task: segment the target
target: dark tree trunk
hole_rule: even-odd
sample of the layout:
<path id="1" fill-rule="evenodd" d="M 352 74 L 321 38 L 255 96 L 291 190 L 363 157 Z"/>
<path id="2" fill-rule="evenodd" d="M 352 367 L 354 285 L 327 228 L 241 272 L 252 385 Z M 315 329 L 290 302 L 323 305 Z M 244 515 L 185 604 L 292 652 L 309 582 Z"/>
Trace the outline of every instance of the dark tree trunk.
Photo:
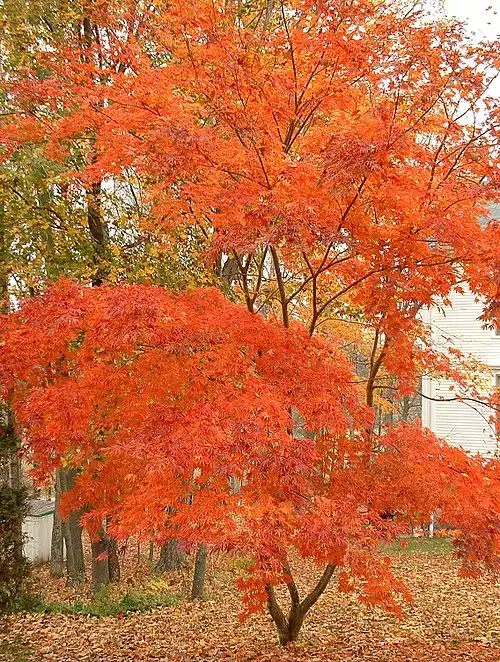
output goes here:
<path id="1" fill-rule="evenodd" d="M 202 598 L 206 573 L 206 566 L 208 551 L 207 546 L 203 543 L 199 543 L 195 561 L 194 574 L 191 595 L 191 599 L 195 599 Z"/>
<path id="2" fill-rule="evenodd" d="M 89 231 L 92 238 L 94 250 L 93 260 L 94 264 L 94 273 L 92 274 L 91 281 L 93 286 L 100 286 L 109 277 L 109 264 L 107 264 L 106 254 L 108 241 L 108 228 L 103 215 L 101 200 L 102 190 L 102 182 L 98 181 L 91 184 L 86 190 L 87 212 L 87 222 Z M 98 26 L 92 22 L 91 17 L 85 16 L 83 19 L 83 34 L 85 47 L 90 48 L 95 41 L 97 35 Z M 95 151 L 91 156 L 91 160 L 94 164 L 98 155 Z M 83 60 L 87 60 L 86 55 Z M 101 101 L 98 105 L 102 105 Z"/>
<path id="3" fill-rule="evenodd" d="M 72 550 L 73 562 L 73 575 L 69 578 L 71 583 L 79 583 L 85 581 L 85 563 L 82 536 L 82 528 L 80 525 L 80 520 L 81 512 L 78 510 L 70 515 L 68 522 L 69 537 Z"/>
<path id="4" fill-rule="evenodd" d="M 61 488 L 61 482 L 59 472 L 57 470 L 55 480 L 55 506 L 54 510 L 51 543 L 51 556 L 50 560 L 51 570 L 51 576 L 59 578 L 64 575 L 64 550 L 62 522 L 59 511 Z"/>
<path id="5" fill-rule="evenodd" d="M 66 556 L 66 569 L 67 583 L 70 584 L 77 583 L 76 579 L 75 566 L 73 555 L 73 550 L 71 538 L 69 530 L 69 526 L 67 520 L 61 520 L 61 529 L 63 537 L 64 545 Z"/>
<path id="6" fill-rule="evenodd" d="M 305 618 L 306 614 L 299 606 L 297 609 L 292 608 L 288 621 L 286 632 L 284 637 L 280 636 L 280 644 L 285 645 L 297 641 L 301 628 Z"/>
<path id="7" fill-rule="evenodd" d="M 108 240 L 108 231 L 106 223 L 103 219 L 101 207 L 101 182 L 95 182 L 87 191 L 87 217 L 88 227 L 93 241 L 94 249 L 94 254 L 93 258 L 95 269 L 92 279 L 92 286 L 100 286 L 109 277 L 109 266 L 107 262 L 106 256 Z"/>
<path id="8" fill-rule="evenodd" d="M 108 565 L 109 581 L 115 583 L 120 581 L 121 573 L 119 560 L 118 553 L 118 547 L 117 542 L 115 538 L 111 536 L 107 536 L 106 539 L 108 554 Z"/>
<path id="9" fill-rule="evenodd" d="M 91 542 L 92 560 L 92 590 L 95 594 L 103 585 L 108 584 L 110 580 L 108 558 L 108 545 L 106 540 L 105 533 L 101 530 L 99 533 L 99 537 Z"/>
<path id="10" fill-rule="evenodd" d="M 98 591 L 102 585 L 112 582 L 119 582 L 121 574 L 118 553 L 118 547 L 116 539 L 107 533 L 106 528 L 108 521 L 100 529 L 98 533 L 98 539 L 91 542 L 92 562 L 92 588 L 94 592 Z"/>
<path id="11" fill-rule="evenodd" d="M 179 540 L 173 539 L 162 544 L 158 561 L 156 565 L 156 570 L 160 572 L 174 571 L 179 570 L 186 566 L 186 554 L 180 547 Z"/>
<path id="12" fill-rule="evenodd" d="M 67 520 L 63 523 L 62 528 L 66 551 L 67 580 L 69 584 L 76 584 L 84 581 L 85 577 L 85 565 L 82 538 L 82 528 L 80 524 L 81 511 L 78 510 L 71 513 Z M 69 491 L 73 486 L 76 473 L 76 469 L 60 469 L 60 477 L 61 493 Z"/>
<path id="13" fill-rule="evenodd" d="M 11 489 L 15 492 L 20 492 L 22 488 L 21 465 L 19 450 L 19 444 L 11 449 L 10 460 L 10 483 Z M 23 518 L 19 517 L 13 524 L 12 534 L 15 541 L 14 555 L 17 561 L 21 562 L 23 558 L 23 532 L 22 530 Z M 15 439 L 14 426 L 14 417 L 12 411 L 8 407 L 8 431 Z"/>

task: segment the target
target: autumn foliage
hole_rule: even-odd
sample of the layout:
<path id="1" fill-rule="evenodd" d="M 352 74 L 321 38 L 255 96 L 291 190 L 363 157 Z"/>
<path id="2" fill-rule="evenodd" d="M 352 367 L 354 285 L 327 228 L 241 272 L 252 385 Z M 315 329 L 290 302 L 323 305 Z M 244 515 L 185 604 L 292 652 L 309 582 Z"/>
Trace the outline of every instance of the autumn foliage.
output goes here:
<path id="1" fill-rule="evenodd" d="M 291 549 L 330 567 L 343 566 L 338 587 L 351 591 L 360 580 L 362 598 L 398 612 L 397 592 L 409 597 L 383 560 L 377 560 L 377 543 L 405 531 L 407 524 L 425 520 L 438 507 L 446 521 L 459 522 L 463 533 L 459 541 L 466 568 L 475 573 L 480 559 L 493 569 L 498 563 L 498 490 L 493 462 L 486 467 L 411 425 L 401 426 L 376 439 L 366 434 L 372 414 L 359 402 L 357 380 L 345 357 L 332 343 L 310 336 L 299 324 L 288 330 L 227 301 L 217 290 L 200 290 L 176 296 L 150 286 L 83 288 L 64 282 L 5 319 L 2 354 L 3 384 L 18 385 L 14 403 L 20 423 L 27 432 L 29 457 L 41 478 L 65 461 L 82 469 L 64 509 L 93 505 L 85 520 L 95 531 L 104 517 L 111 518 L 111 531 L 115 536 L 174 537 L 193 543 L 203 541 L 215 547 L 250 553 L 255 562 L 250 580 L 243 583 L 249 609 L 259 608 L 267 597 L 265 588 L 287 578 L 287 555 Z M 306 425 L 298 432 L 291 408 L 299 411 Z M 402 512 L 394 522 L 380 517 L 386 509 Z M 241 480 L 241 491 L 233 492 L 230 478 Z"/>
<path id="2" fill-rule="evenodd" d="M 143 181 L 151 225 L 167 237 L 194 227 L 204 236 L 206 269 L 215 269 L 229 298 L 210 287 L 176 294 L 148 285 L 89 288 L 64 281 L 4 319 L 0 359 L 4 389 L 13 401 L 31 461 L 42 480 L 64 461 L 81 472 L 63 508 L 88 507 L 84 520 L 92 530 L 107 517 L 113 535 L 171 538 L 249 553 L 255 563 L 243 588 L 250 611 L 268 605 L 283 643 L 296 638 L 303 618 L 337 570 L 340 590 L 359 590 L 362 599 L 396 612 L 408 594 L 377 554 L 378 546 L 439 511 L 443 520 L 461 528 L 456 546 L 470 575 L 482 564 L 498 570 L 499 522 L 498 466 L 452 449 L 417 424 L 373 425 L 379 390 L 390 389 L 396 399 L 415 393 L 419 372 L 446 374 L 468 388 L 453 352 L 439 355 L 431 346 L 419 313 L 422 307 L 442 300 L 464 280 L 485 302 L 485 324 L 498 322 L 498 223 L 482 229 L 478 220 L 499 197 L 499 105 L 487 94 L 498 63 L 498 43 L 471 44 L 458 24 L 433 21 L 392 1 L 253 3 L 186 0 L 144 8 L 140 3 L 90 4 L 84 30 L 56 48 L 39 50 L 36 66 L 9 77 L 9 92 L 17 113 L 2 126 L 6 160 L 25 144 L 41 144 L 48 157 L 61 164 L 65 190 L 86 191 L 134 173 Z M 301 601 L 287 560 L 292 550 L 326 568 L 317 586 Z M 285 581 L 292 601 L 290 615 L 284 617 L 272 587 Z M 363 368 L 356 370 L 352 359 L 364 355 Z"/>

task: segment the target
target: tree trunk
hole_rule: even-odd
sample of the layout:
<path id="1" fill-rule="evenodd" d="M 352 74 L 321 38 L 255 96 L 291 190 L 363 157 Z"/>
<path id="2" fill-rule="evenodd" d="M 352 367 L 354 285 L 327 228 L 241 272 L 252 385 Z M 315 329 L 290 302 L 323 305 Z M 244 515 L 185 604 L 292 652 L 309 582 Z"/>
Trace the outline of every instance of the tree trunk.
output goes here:
<path id="1" fill-rule="evenodd" d="M 156 565 L 156 570 L 160 572 L 176 571 L 181 569 L 186 566 L 186 553 L 180 548 L 179 541 L 175 539 L 171 539 L 162 544 L 158 561 Z"/>
<path id="2" fill-rule="evenodd" d="M 107 264 L 106 255 L 108 239 L 108 231 L 106 223 L 103 219 L 101 207 L 101 181 L 92 184 L 92 185 L 87 191 L 87 218 L 88 226 L 94 245 L 94 254 L 93 259 L 95 272 L 92 276 L 92 286 L 100 286 L 109 277 L 109 265 Z"/>
<path id="3" fill-rule="evenodd" d="M 80 524 L 81 511 L 78 510 L 71 513 L 67 520 L 63 524 L 62 528 L 66 551 L 67 580 L 68 584 L 76 584 L 84 581 L 85 577 L 85 565 L 82 538 L 82 528 Z M 60 479 L 61 493 L 69 491 L 73 486 L 76 473 L 76 469 L 60 469 Z"/>
<path id="4" fill-rule="evenodd" d="M 57 470 L 55 480 L 55 506 L 54 510 L 51 543 L 51 556 L 50 560 L 51 570 L 51 576 L 59 578 L 64 575 L 64 553 L 63 534 L 62 523 L 59 511 L 61 488 L 60 472 Z"/>
<path id="5" fill-rule="evenodd" d="M 15 493 L 20 492 L 22 488 L 21 467 L 21 463 L 19 453 L 19 445 L 17 444 L 11 449 L 10 458 L 10 487 Z M 12 533 L 15 543 L 14 555 L 17 561 L 21 564 L 23 557 L 23 532 L 22 530 L 23 518 L 19 517 L 12 525 Z M 13 413 L 9 407 L 7 411 L 8 419 L 8 434 L 10 434 L 15 438 Z"/>
<path id="6" fill-rule="evenodd" d="M 195 561 L 194 574 L 191 595 L 191 599 L 197 599 L 202 597 L 204 588 L 208 550 L 204 543 L 199 543 Z"/>
<path id="7" fill-rule="evenodd" d="M 120 581 L 121 573 L 119 560 L 118 553 L 118 547 L 116 539 L 114 537 L 107 535 L 106 539 L 108 554 L 108 565 L 109 581 L 115 583 Z"/>
<path id="8" fill-rule="evenodd" d="M 61 528 L 64 544 L 66 555 L 66 570 L 67 584 L 71 585 L 72 584 L 77 583 L 75 570 L 74 567 L 73 548 L 71 538 L 69 531 L 69 526 L 67 520 L 61 520 Z"/>
<path id="9" fill-rule="evenodd" d="M 281 645 L 287 645 L 290 643 L 297 641 L 306 614 L 299 606 L 296 610 L 292 609 L 287 623 L 287 627 L 284 633 L 279 633 L 279 637 Z"/>
<path id="10" fill-rule="evenodd" d="M 92 590 L 95 594 L 103 585 L 108 584 L 110 580 L 108 558 L 108 546 L 105 534 L 103 530 L 99 530 L 99 538 L 91 542 L 92 560 Z"/>
<path id="11" fill-rule="evenodd" d="M 102 585 L 112 582 L 117 583 L 120 579 L 121 574 L 118 553 L 118 547 L 116 539 L 108 534 L 106 528 L 107 522 L 101 527 L 98 533 L 98 539 L 91 542 L 92 562 L 92 588 L 94 592 L 98 591 Z"/>
<path id="12" fill-rule="evenodd" d="M 79 583 L 85 581 L 85 563 L 82 536 L 82 528 L 80 525 L 80 521 L 81 511 L 79 510 L 70 515 L 68 522 L 69 536 L 72 549 L 73 559 L 73 574 L 70 579 L 72 583 Z"/>
<path id="13" fill-rule="evenodd" d="M 272 13 L 274 8 L 274 0 L 268 0 L 265 13 L 265 16 L 263 28 L 266 31 L 269 26 L 270 22 Z"/>
<path id="14" fill-rule="evenodd" d="M 238 494 L 241 492 L 242 484 L 242 480 L 239 478 L 231 476 L 229 479 L 231 492 L 233 494 Z"/>

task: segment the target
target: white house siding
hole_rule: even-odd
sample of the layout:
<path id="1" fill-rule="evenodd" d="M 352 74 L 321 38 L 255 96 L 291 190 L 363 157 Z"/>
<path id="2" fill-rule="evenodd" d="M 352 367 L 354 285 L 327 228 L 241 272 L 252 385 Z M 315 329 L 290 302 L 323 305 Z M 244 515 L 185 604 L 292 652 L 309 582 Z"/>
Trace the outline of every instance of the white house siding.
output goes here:
<path id="1" fill-rule="evenodd" d="M 53 502 L 46 500 L 32 500 L 30 503 L 29 512 L 23 523 L 23 532 L 25 535 L 24 554 L 29 560 L 37 562 L 44 562 L 50 560 L 54 506 Z"/>
<path id="2" fill-rule="evenodd" d="M 454 293 L 449 297 L 452 304 L 441 309 L 437 307 L 427 312 L 426 320 L 430 325 L 435 347 L 444 351 L 452 345 L 467 355 L 471 355 L 488 366 L 492 370 L 491 387 L 495 384 L 496 375 L 500 373 L 500 336 L 483 327 L 479 318 L 482 313 L 482 305 L 468 290 L 463 293 Z M 452 444 L 462 447 L 468 451 L 486 456 L 492 456 L 499 450 L 494 427 L 488 420 L 492 413 L 490 409 L 473 402 L 438 402 L 424 399 L 422 405 L 422 424 Z M 458 389 L 448 380 L 433 380 L 423 377 L 423 395 L 437 400 L 456 397 Z"/>

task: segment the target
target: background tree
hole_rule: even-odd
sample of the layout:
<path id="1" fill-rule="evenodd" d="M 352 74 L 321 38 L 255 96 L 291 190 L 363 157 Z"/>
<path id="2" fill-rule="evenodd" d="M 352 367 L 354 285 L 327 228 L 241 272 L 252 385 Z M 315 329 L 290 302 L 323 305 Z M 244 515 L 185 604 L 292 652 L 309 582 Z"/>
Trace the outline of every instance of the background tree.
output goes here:
<path id="1" fill-rule="evenodd" d="M 144 228 L 149 211 L 143 200 L 142 183 L 130 170 L 122 180 L 88 185 L 67 180 L 67 167 L 79 170 L 92 160 L 92 145 L 85 140 L 74 143 L 69 162 L 63 166 L 34 144 L 28 144 L 3 161 L 0 172 L 2 182 L 1 235 L 1 262 L 5 295 L 17 299 L 43 292 L 48 282 L 62 275 L 76 277 L 82 282 L 150 281 L 162 282 L 176 288 L 204 280 L 197 256 L 200 242 L 196 232 L 184 232 L 179 243 L 173 236 L 166 242 L 153 227 Z M 3 78 L 6 82 L 26 68 L 43 80 L 44 71 L 37 61 L 37 53 L 59 47 L 67 40 L 75 39 L 84 47 L 89 46 L 93 36 L 100 38 L 99 27 L 85 18 L 86 3 L 72 3 L 44 0 L 40 2 L 21 3 L 8 0 L 1 8 L 2 31 L 1 45 Z M 67 550 L 67 571 L 69 582 L 79 582 L 84 576 L 84 562 L 79 519 L 81 513 L 73 513 L 67 522 L 61 522 L 57 514 L 55 519 L 52 562 L 54 575 L 62 573 L 62 541 L 64 537 Z M 70 489 L 74 479 L 74 469 L 61 468 L 55 484 L 57 502 L 60 489 Z M 14 118 L 17 110 L 10 94 L 2 93 L 2 117 Z M 101 570 L 103 579 L 109 576 L 108 560 L 94 563 L 95 575 Z M 51 111 L 47 109 L 44 121 L 50 121 Z M 116 553 L 113 566 L 118 569 Z M 97 588 L 100 583 L 96 578 L 93 585 Z"/>
<path id="2" fill-rule="evenodd" d="M 0 400 L 0 614 L 13 608 L 16 600 L 25 588 L 30 571 L 30 565 L 23 556 L 23 541 L 22 523 L 28 509 L 28 491 L 22 482 L 19 452 L 19 439 L 16 434 L 12 407 L 8 400 Z M 8 293 L 8 273 L 6 269 L 6 248 L 5 233 L 2 226 L 3 210 L 0 204 L 0 309 L 4 314 L 9 310 Z"/>

